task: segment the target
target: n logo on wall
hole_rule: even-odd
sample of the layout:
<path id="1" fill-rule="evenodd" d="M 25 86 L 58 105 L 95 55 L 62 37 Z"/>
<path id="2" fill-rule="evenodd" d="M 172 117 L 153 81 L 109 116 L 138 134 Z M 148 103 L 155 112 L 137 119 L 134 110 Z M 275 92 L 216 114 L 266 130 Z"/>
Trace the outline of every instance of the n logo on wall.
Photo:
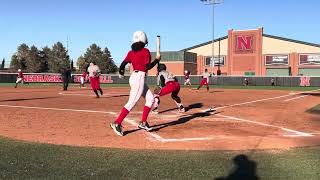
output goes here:
<path id="1" fill-rule="evenodd" d="M 300 80 L 300 86 L 310 86 L 310 77 L 301 77 Z"/>
<path id="2" fill-rule="evenodd" d="M 254 36 L 252 35 L 237 35 L 236 38 L 235 49 L 236 53 L 253 53 L 254 47 Z"/>

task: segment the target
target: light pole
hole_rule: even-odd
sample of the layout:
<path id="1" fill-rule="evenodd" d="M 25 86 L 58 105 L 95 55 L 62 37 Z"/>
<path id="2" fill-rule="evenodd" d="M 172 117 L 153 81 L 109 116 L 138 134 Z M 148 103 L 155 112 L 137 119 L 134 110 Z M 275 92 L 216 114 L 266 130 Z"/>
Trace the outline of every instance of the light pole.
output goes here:
<path id="1" fill-rule="evenodd" d="M 214 62 L 214 13 L 215 5 L 217 4 L 221 4 L 225 1 L 223 0 L 199 0 L 206 5 L 212 5 L 212 51 L 211 64 L 210 62 L 211 67 L 211 71 L 213 74 Z M 220 62 L 220 59 L 219 60 Z M 220 71 L 220 68 L 219 69 Z"/>

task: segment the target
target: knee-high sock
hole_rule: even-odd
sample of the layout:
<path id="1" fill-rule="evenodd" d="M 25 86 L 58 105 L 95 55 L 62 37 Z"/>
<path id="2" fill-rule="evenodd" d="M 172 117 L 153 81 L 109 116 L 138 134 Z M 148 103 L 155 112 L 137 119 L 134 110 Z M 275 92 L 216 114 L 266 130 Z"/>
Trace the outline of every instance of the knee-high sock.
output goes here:
<path id="1" fill-rule="evenodd" d="M 101 88 L 97 89 L 99 90 L 101 95 L 103 95 L 103 92 Z"/>
<path id="2" fill-rule="evenodd" d="M 116 124 L 121 125 L 121 124 L 126 116 L 130 113 L 129 112 L 125 107 L 123 107 L 118 117 L 115 122 Z"/>
<path id="3" fill-rule="evenodd" d="M 146 122 L 150 111 L 152 109 L 150 107 L 146 106 L 144 106 L 144 108 L 142 116 L 142 122 Z"/>
<path id="4" fill-rule="evenodd" d="M 98 90 L 94 90 L 94 94 L 95 93 L 98 98 L 99 96 L 99 95 L 97 91 Z"/>

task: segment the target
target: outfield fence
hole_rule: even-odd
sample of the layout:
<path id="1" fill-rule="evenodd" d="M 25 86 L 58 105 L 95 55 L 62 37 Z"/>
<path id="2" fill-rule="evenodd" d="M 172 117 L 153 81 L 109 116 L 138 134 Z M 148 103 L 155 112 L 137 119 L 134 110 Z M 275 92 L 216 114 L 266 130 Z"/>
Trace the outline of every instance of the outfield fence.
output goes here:
<path id="1" fill-rule="evenodd" d="M 254 86 L 271 86 L 273 80 L 275 86 L 287 86 L 291 87 L 304 86 L 320 86 L 320 77 L 293 76 L 281 77 L 275 77 L 267 76 L 269 77 L 251 76 L 215 76 L 211 77 L 210 76 L 209 85 L 244 85 L 247 80 L 249 85 Z M 60 74 L 50 73 L 25 73 L 24 78 L 25 82 L 34 83 L 58 83 L 62 82 Z M 100 82 L 107 84 L 127 84 L 129 80 L 129 76 L 127 76 L 123 79 L 117 75 L 113 74 L 102 74 L 100 77 Z M 0 73 L 0 83 L 13 83 L 16 81 L 17 73 Z M 201 80 L 201 76 L 190 76 L 191 84 L 195 85 L 199 84 Z M 75 83 L 79 83 L 80 81 L 81 74 L 73 74 L 70 82 Z M 146 81 L 147 84 L 156 84 L 156 76 L 147 76 Z M 179 82 L 182 84 L 184 83 L 184 76 L 176 76 Z"/>

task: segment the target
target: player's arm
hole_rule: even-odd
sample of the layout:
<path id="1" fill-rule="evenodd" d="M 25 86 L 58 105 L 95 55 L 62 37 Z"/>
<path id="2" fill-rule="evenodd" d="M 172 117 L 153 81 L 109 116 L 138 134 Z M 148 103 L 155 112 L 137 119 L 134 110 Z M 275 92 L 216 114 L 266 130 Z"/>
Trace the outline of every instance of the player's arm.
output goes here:
<path id="1" fill-rule="evenodd" d="M 156 59 L 150 63 L 146 64 L 146 69 L 149 70 L 151 69 L 160 62 L 161 56 L 159 55 L 157 55 Z M 148 54 L 149 58 L 148 56 L 149 60 L 151 60 L 151 56 L 149 52 Z"/>
<path id="2" fill-rule="evenodd" d="M 123 61 L 120 66 L 119 69 L 119 74 L 124 75 L 125 71 L 125 66 L 130 62 L 124 61 Z"/>
<path id="3" fill-rule="evenodd" d="M 125 66 L 129 63 L 131 62 L 130 57 L 130 52 L 132 51 L 129 51 L 126 57 L 122 63 L 121 64 L 119 68 L 119 74 L 123 76 L 125 72 Z"/>
<path id="4" fill-rule="evenodd" d="M 160 78 L 160 86 L 163 87 L 165 86 L 165 79 L 163 75 L 161 75 Z"/>

